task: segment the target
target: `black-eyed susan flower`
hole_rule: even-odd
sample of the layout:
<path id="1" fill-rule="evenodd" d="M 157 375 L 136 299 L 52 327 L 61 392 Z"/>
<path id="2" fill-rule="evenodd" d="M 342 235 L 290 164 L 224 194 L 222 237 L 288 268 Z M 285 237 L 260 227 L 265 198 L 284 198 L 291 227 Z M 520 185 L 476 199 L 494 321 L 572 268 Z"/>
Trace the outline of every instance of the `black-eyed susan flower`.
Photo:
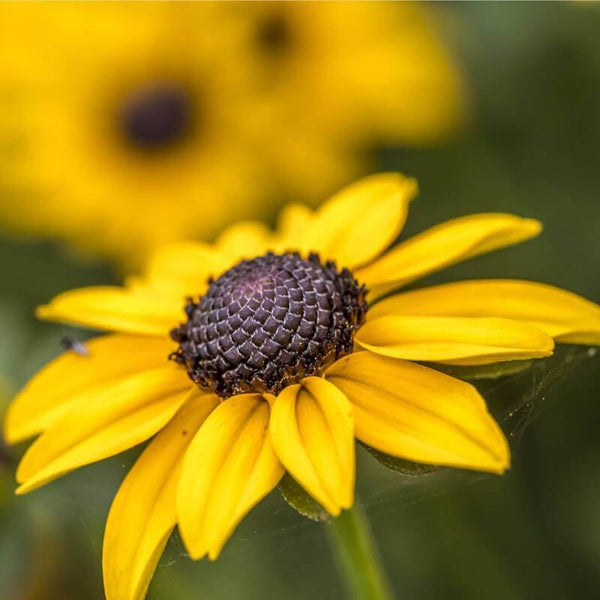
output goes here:
<path id="1" fill-rule="evenodd" d="M 167 241 L 194 236 L 213 236 L 237 214 L 243 218 L 257 212 L 261 174 L 255 159 L 263 144 L 250 130 L 253 108 L 252 78 L 254 70 L 240 45 L 239 29 L 219 3 L 66 3 L 17 4 L 0 6 L 0 86 L 1 90 L 0 133 L 3 185 L 0 215 L 4 222 L 26 232 L 62 238 L 89 252 L 138 265 L 151 249 Z"/>
<path id="2" fill-rule="evenodd" d="M 539 222 L 506 214 L 477 214 L 448 221 L 386 250 L 401 231 L 417 183 L 398 174 L 379 174 L 345 188 L 314 213 L 299 205 L 287 206 L 274 233 L 258 222 L 244 222 L 227 229 L 213 245 L 192 242 L 169 245 L 156 252 L 141 276 L 129 279 L 124 287 L 91 287 L 63 293 L 38 310 L 39 317 L 113 332 L 88 342 L 86 354 L 66 352 L 36 375 L 11 405 L 5 424 L 6 437 L 12 443 L 38 434 L 17 469 L 18 493 L 26 493 L 78 467 L 97 461 L 153 438 L 123 482 L 109 513 L 104 544 L 104 571 L 107 599 L 141 599 L 167 539 L 176 525 L 192 558 L 216 558 L 241 518 L 288 474 L 332 516 L 353 505 L 355 477 L 355 438 L 379 453 L 421 463 L 501 473 L 509 467 L 509 445 L 474 387 L 422 363 L 472 365 L 544 357 L 552 354 L 554 342 L 600 344 L 600 307 L 573 294 L 538 282 L 508 280 L 468 281 L 396 293 L 404 285 L 453 263 L 537 236 Z"/>
<path id="3" fill-rule="evenodd" d="M 289 193 L 313 202 L 354 177 L 366 166 L 356 153 L 377 142 L 424 143 L 453 128 L 462 113 L 461 83 L 450 60 L 420 9 L 374 3 L 357 4 L 241 3 L 166 3 L 5 3 L 0 8 L 0 171 L 2 175 L 0 221 L 20 230 L 64 239 L 80 248 L 138 267 L 152 249 L 169 241 L 191 238 L 211 239 L 228 223 L 265 211 L 272 198 Z"/>
<path id="4" fill-rule="evenodd" d="M 282 184 L 295 198 L 320 199 L 364 168 L 365 150 L 376 144 L 421 146 L 445 140 L 463 125 L 468 109 L 465 87 L 461 72 L 438 33 L 434 16 L 424 4 L 383 2 L 325 3 L 267 2 L 253 3 L 239 11 L 245 22 L 247 43 L 263 70 L 265 112 L 260 122 L 268 125 L 275 114 L 283 115 L 294 140 L 282 153 L 279 146 L 273 147 L 276 170 L 283 178 Z"/>

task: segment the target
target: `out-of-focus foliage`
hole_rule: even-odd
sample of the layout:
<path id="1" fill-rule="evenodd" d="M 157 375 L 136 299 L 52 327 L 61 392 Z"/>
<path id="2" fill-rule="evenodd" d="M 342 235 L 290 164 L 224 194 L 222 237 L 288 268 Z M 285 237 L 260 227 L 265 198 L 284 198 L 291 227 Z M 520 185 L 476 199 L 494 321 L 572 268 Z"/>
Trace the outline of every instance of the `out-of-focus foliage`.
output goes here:
<path id="1" fill-rule="evenodd" d="M 0 219 L 18 230 L 46 237 L 59 237 L 88 252 L 137 266 L 147 252 L 162 242 L 194 236 L 211 237 L 232 221 L 273 213 L 286 197 L 315 203 L 374 164 L 367 151 L 377 143 L 424 145 L 444 139 L 460 127 L 466 108 L 462 79 L 423 7 L 408 4 L 378 3 L 125 3 L 3 3 L 0 12 Z"/>
<path id="2" fill-rule="evenodd" d="M 474 277 L 520 277 L 546 281 L 600 301 L 598 226 L 600 214 L 597 144 L 600 137 L 600 4 L 568 2 L 562 3 L 450 3 L 434 6 L 448 42 L 460 58 L 471 85 L 475 115 L 466 133 L 436 149 L 381 149 L 379 167 L 399 169 L 417 177 L 421 183 L 420 210 L 412 213 L 405 232 L 407 236 L 443 219 L 475 211 L 507 211 L 539 218 L 546 227 L 540 238 L 521 247 L 482 257 L 444 272 L 432 282 Z M 533 413 L 522 410 L 514 414 L 513 468 L 505 477 L 477 477 L 448 470 L 409 480 L 385 468 L 364 451 L 359 452 L 359 486 L 393 584 L 405 599 L 494 600 L 541 598 L 555 600 L 594 596 L 600 587 L 600 513 L 598 360 L 557 363 L 549 372 L 568 377 L 543 388 Z M 321 525 L 298 516 L 275 492 L 244 522 L 217 563 L 190 561 L 177 538 L 169 542 L 150 592 L 150 600 L 304 598 L 338 599 L 342 593 Z M 57 568 L 43 600 L 101 599 L 100 549 L 104 521 L 112 495 L 136 456 L 128 454 L 87 468 L 25 498 L 4 502 L 0 511 L 0 597 L 23 600 L 32 580 L 44 581 L 33 558 L 34 532 L 41 531 L 47 555 L 59 545 L 61 570 Z M 75 265 L 51 244 L 20 245 L 5 238 L 0 241 L 0 308 L 0 372 L 14 389 L 50 357 L 60 353 L 59 339 L 68 330 L 32 321 L 31 309 L 61 290 L 112 280 L 109 270 Z M 542 378 L 538 370 L 537 380 L 522 372 L 476 384 L 505 387 L 509 400 Z M 13 488 L 10 465 L 1 471 L 8 487 Z M 38 510 L 50 529 L 39 528 Z"/>

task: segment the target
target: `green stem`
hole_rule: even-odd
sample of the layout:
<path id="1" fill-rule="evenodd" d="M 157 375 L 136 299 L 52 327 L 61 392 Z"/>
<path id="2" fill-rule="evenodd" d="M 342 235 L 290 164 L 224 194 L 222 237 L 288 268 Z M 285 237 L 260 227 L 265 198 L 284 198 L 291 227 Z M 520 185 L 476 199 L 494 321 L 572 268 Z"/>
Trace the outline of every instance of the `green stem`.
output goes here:
<path id="1" fill-rule="evenodd" d="M 342 512 L 338 517 L 330 520 L 327 525 L 330 540 L 333 548 L 338 569 L 345 583 L 349 598 L 356 600 L 390 600 L 394 597 L 384 572 L 380 559 L 366 515 L 362 506 L 357 501 L 352 509 Z"/>

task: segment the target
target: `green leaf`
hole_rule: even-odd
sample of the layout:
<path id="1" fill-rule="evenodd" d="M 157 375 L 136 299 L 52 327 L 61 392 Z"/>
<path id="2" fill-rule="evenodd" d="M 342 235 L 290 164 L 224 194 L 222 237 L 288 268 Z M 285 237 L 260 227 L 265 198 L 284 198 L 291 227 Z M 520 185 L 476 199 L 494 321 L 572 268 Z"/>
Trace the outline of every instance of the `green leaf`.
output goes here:
<path id="1" fill-rule="evenodd" d="M 362 443 L 361 444 L 377 461 L 390 470 L 412 477 L 416 477 L 434 472 L 439 468 L 436 466 L 416 463 L 389 455 L 379 451 Z"/>
<path id="2" fill-rule="evenodd" d="M 324 521 L 328 519 L 329 515 L 325 509 L 318 503 L 287 473 L 286 473 L 279 483 L 279 489 L 283 497 L 289 505 L 301 515 L 309 519 L 316 521 Z"/>

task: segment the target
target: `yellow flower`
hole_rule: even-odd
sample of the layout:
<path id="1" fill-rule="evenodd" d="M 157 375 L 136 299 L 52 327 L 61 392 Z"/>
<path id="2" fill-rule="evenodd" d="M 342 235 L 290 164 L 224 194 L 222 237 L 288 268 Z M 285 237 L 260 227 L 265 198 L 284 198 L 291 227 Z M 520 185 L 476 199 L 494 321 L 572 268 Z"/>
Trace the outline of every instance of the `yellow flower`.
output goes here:
<path id="1" fill-rule="evenodd" d="M 65 292 L 37 311 L 40 317 L 114 332 L 90 341 L 86 354 L 68 351 L 38 373 L 12 403 L 5 422 L 6 438 L 13 443 L 41 433 L 25 454 L 17 472 L 18 493 L 26 493 L 78 467 L 117 454 L 156 435 L 126 477 L 109 513 L 104 545 L 104 571 L 107 599 L 142 599 L 163 548 L 176 525 L 192 558 L 216 557 L 242 517 L 277 485 L 285 470 L 333 516 L 353 504 L 355 473 L 355 438 L 382 453 L 416 462 L 501 473 L 509 467 L 509 445 L 474 387 L 419 362 L 471 365 L 543 357 L 552 354 L 554 342 L 600 344 L 600 307 L 573 294 L 544 284 L 512 280 L 474 280 L 388 295 L 390 291 L 459 261 L 531 238 L 540 232 L 539 222 L 506 214 L 475 214 L 438 225 L 385 251 L 401 232 L 417 184 L 411 179 L 391 173 L 368 177 L 339 192 L 314 213 L 299 204 L 286 207 L 274 233 L 258 222 L 242 222 L 226 230 L 213 245 L 183 241 L 157 250 L 141 276 L 129 279 L 124 287 L 94 287 Z"/>
<path id="2" fill-rule="evenodd" d="M 4 177 L 12 189 L 4 192 L 0 208 L 2 219 L 22 230 L 65 239 L 88 251 L 138 265 L 148 251 L 164 242 L 196 235 L 213 236 L 237 214 L 242 218 L 256 213 L 261 175 L 255 159 L 261 144 L 250 130 L 252 107 L 251 77 L 254 71 L 239 47 L 239 27 L 218 4 L 192 3 L 55 3 L 31 5 L 20 3 L 1 6 L 0 79 L 3 93 L 0 133 L 5 150 Z"/>
<path id="3" fill-rule="evenodd" d="M 0 196 L 0 220 L 14 228 L 39 235 L 62 238 L 82 249 L 138 267 L 153 249 L 169 241 L 193 237 L 212 238 L 227 224 L 268 209 L 271 199 L 286 194 L 313 202 L 366 168 L 356 152 L 377 141 L 397 143 L 426 143 L 451 131 L 461 119 L 463 103 L 460 81 L 451 62 L 419 8 L 381 3 L 332 4 L 272 3 L 265 5 L 225 3 L 4 3 L 0 8 L 0 141 L 4 187 Z"/>
<path id="4" fill-rule="evenodd" d="M 433 16 L 423 5 L 407 2 L 273 2 L 259 3 L 251 2 L 238 12 L 244 21 L 247 43 L 262 66 L 264 86 L 262 111 L 254 114 L 256 127 L 269 128 L 275 114 L 287 125 L 281 136 L 286 150 L 281 152 L 281 144 L 272 144 L 270 157 L 281 186 L 294 198 L 314 202 L 365 170 L 365 149 L 377 144 L 408 145 L 425 145 L 445 140 L 464 123 L 468 105 L 462 77 L 449 52 L 437 35 Z"/>

